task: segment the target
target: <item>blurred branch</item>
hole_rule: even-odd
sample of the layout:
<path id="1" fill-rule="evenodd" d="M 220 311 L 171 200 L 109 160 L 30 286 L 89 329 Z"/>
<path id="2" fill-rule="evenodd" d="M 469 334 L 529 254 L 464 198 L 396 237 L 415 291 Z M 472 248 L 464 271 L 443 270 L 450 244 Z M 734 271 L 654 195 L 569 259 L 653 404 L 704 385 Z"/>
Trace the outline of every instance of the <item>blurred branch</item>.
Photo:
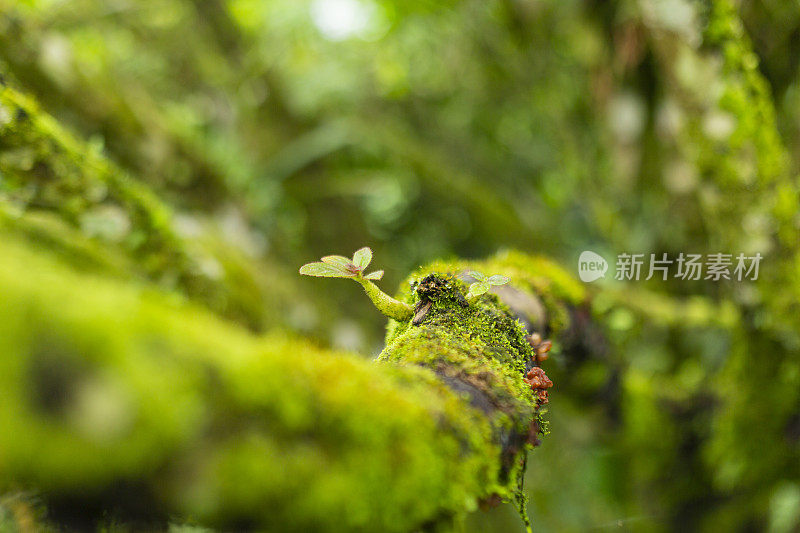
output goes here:
<path id="1" fill-rule="evenodd" d="M 209 160 L 203 150 L 172 132 L 160 107 L 140 85 L 118 83 L 115 79 L 97 80 L 84 75 L 82 69 L 72 64 L 64 64 L 59 67 L 70 71 L 68 82 L 46 68 L 44 54 L 50 38 L 50 46 L 59 45 L 50 34 L 15 11 L 0 13 L 0 59 L 6 62 L 12 73 L 51 110 L 75 119 L 82 128 L 92 134 L 101 133 L 109 149 L 120 162 L 148 179 L 155 181 L 154 185 L 191 193 L 193 201 L 200 205 L 212 198 L 217 199 L 230 197 L 229 185 L 222 170 Z M 174 166 L 178 160 L 190 168 L 191 178 L 185 183 L 177 183 L 170 180 L 159 170 L 166 159 Z M 154 144 L 159 154 L 168 153 L 168 157 L 153 157 Z"/>
<path id="2" fill-rule="evenodd" d="M 50 235 L 49 240 L 64 249 L 101 245 L 109 251 L 109 258 L 120 254 L 128 259 L 133 274 L 144 276 L 165 287 L 174 287 L 225 316 L 237 319 L 258 330 L 278 318 L 274 302 L 299 299 L 299 295 L 289 296 L 291 283 L 280 281 L 281 277 L 269 264 L 248 259 L 243 252 L 225 243 L 226 238 L 208 230 L 201 218 L 189 219 L 183 216 L 184 235 L 171 209 L 143 184 L 135 180 L 64 130 L 49 116 L 39 110 L 33 101 L 9 87 L 1 87 L 0 92 L 0 168 L 3 178 L 0 192 L 1 208 L 10 223 Z M 93 238 L 95 245 L 81 244 L 81 239 L 64 237 L 70 232 L 83 234 L 83 239 Z M 38 213 L 50 213 L 52 222 L 42 226 Z M 274 304 L 268 307 L 263 300 L 269 294 Z"/>

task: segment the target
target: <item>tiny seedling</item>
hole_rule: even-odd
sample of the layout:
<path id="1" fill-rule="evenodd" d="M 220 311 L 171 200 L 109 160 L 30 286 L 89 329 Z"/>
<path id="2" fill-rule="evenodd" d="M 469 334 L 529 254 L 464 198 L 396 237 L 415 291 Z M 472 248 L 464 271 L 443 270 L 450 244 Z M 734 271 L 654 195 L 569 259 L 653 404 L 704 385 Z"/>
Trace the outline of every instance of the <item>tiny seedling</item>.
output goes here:
<path id="1" fill-rule="evenodd" d="M 408 321 L 414 313 L 412 307 L 389 296 L 379 289 L 371 280 L 380 280 L 383 276 L 384 270 L 378 270 L 365 275 L 364 272 L 372 260 L 372 250 L 368 247 L 363 247 L 355 252 L 352 259 L 343 256 L 333 255 L 322 257 L 320 262 L 309 263 L 302 266 L 299 271 L 300 274 L 319 277 L 328 277 L 349 278 L 361 284 L 377 309 L 388 317 L 398 321 Z"/>
<path id="2" fill-rule="evenodd" d="M 307 263 L 298 270 L 300 274 L 309 276 L 347 278 L 352 279 L 361 285 L 378 310 L 388 317 L 401 322 L 408 321 L 414 316 L 416 325 L 421 320 L 430 308 L 430 301 L 420 303 L 428 304 L 418 311 L 415 317 L 415 310 L 409 305 L 393 298 L 382 291 L 372 281 L 382 279 L 384 271 L 380 270 L 364 274 L 372 259 L 372 250 L 368 247 L 363 247 L 355 252 L 352 259 L 338 255 L 331 255 L 322 257 L 320 262 Z M 492 287 L 506 284 L 510 279 L 501 275 L 493 275 L 488 277 L 477 271 L 471 271 L 467 273 L 477 281 L 471 284 L 466 298 L 468 302 L 473 302 Z"/>
<path id="3" fill-rule="evenodd" d="M 467 296 L 467 300 L 471 302 L 475 300 L 479 296 L 485 293 L 493 286 L 499 286 L 508 283 L 509 279 L 508 277 L 500 275 L 493 275 L 488 277 L 481 273 L 476 271 L 469 271 L 468 274 L 477 281 L 470 285 Z"/>

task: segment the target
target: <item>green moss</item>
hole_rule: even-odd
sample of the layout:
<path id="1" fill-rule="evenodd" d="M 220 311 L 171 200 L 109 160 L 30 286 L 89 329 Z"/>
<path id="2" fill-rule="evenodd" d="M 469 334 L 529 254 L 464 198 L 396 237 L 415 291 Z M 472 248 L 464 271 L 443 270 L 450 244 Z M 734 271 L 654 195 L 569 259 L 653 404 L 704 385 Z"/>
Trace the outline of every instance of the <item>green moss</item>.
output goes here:
<path id="1" fill-rule="evenodd" d="M 62 262 L 32 251 L 11 233 L 0 238 L 0 290 L 5 305 L 0 306 L 0 386 L 7 400 L 0 404 L 0 492 L 16 487 L 36 490 L 44 501 L 78 493 L 84 505 L 96 505 L 109 487 L 121 484 L 137 487 L 136 496 L 119 505 L 150 509 L 152 519 L 193 516 L 203 524 L 231 529 L 246 524 L 265 529 L 405 531 L 474 509 L 479 499 L 511 489 L 510 483 L 499 483 L 501 451 L 495 433 L 498 424 L 513 425 L 509 416 L 491 421 L 427 368 L 377 365 L 352 355 L 328 353 L 308 343 L 277 333 L 261 338 L 224 323 L 200 308 L 175 301 L 141 285 L 69 270 Z M 500 373 L 499 358 L 490 367 L 516 387 L 519 378 Z M 492 349 L 499 353 L 513 344 L 511 340 Z"/>
<path id="2" fill-rule="evenodd" d="M 471 391 L 472 399 L 489 412 L 494 434 L 526 434 L 533 419 L 538 423 L 542 433 L 546 432 L 545 410 L 536 408 L 536 398 L 523 377 L 533 364 L 533 352 L 525 328 L 495 294 L 487 293 L 470 302 L 465 299 L 469 286 L 457 276 L 473 268 L 491 274 L 502 274 L 511 278 L 511 286 L 527 294 L 539 297 L 546 304 L 549 328 L 558 332 L 568 325 L 567 305 L 579 305 L 585 296 L 582 290 L 561 270 L 550 262 L 514 253 L 506 253 L 484 261 L 438 261 L 424 267 L 411 275 L 402 286 L 397 298 L 418 308 L 430 301 L 430 308 L 419 321 L 389 321 L 385 348 L 377 360 L 406 366 L 411 365 L 432 369 L 446 381 L 467 386 Z M 524 453 L 512 449 L 504 461 L 505 466 L 495 492 L 516 505 L 526 521 L 524 510 L 525 498 L 520 485 L 524 470 Z"/>
<path id="3" fill-rule="evenodd" d="M 106 159 L 62 129 L 28 97 L 8 87 L 1 87 L 0 95 L 0 209 L 6 222 L 36 233 L 41 243 L 66 251 L 85 266 L 90 252 L 96 265 L 149 279 L 163 287 L 177 290 L 226 317 L 234 319 L 256 330 L 280 321 L 278 306 L 263 304 L 267 296 L 272 302 L 292 300 L 286 288 L 292 283 L 268 264 L 257 265 L 215 233 L 214 224 L 207 224 L 201 219 L 193 220 L 196 235 L 185 237 L 179 233 L 173 211 L 144 185 L 134 180 Z"/>
<path id="4" fill-rule="evenodd" d="M 526 435 L 532 419 L 545 426 L 531 390 L 522 379 L 532 357 L 522 326 L 493 293 L 465 302 L 466 285 L 454 277 L 440 277 L 446 287 L 431 297 L 431 309 L 417 326 L 405 318 L 418 293 L 401 294 L 402 309 L 378 366 L 346 354 L 334 354 L 278 333 L 259 338 L 183 301 L 154 290 L 153 282 L 181 292 L 222 314 L 254 327 L 263 325 L 264 286 L 250 263 L 241 260 L 209 231 L 190 241 L 176 233 L 172 212 L 151 192 L 66 133 L 24 96 L 6 87 L 0 91 L 0 161 L 2 208 L 0 341 L 5 355 L 0 362 L 0 387 L 11 399 L 0 406 L 0 454 L 0 490 L 30 486 L 47 499 L 80 493 L 86 505 L 96 505 L 111 485 L 137 486 L 133 508 L 150 508 L 155 521 L 171 516 L 196 517 L 204 524 L 230 528 L 246 524 L 268 529 L 406 531 L 475 509 L 479 500 L 495 494 L 520 504 L 525 445 L 510 438 Z M 456 272 L 471 268 L 512 277 L 516 288 L 543 299 L 552 330 L 566 326 L 566 307 L 583 299 L 581 289 L 548 262 L 510 253 L 485 262 L 435 263 L 427 271 Z M 217 262 L 216 274 L 202 265 L 209 260 Z M 23 242 L 37 242 L 36 252 Z"/>
<path id="5" fill-rule="evenodd" d="M 758 177 L 762 186 L 786 178 L 788 159 L 778 132 L 774 106 L 768 84 L 758 69 L 758 59 L 746 34 L 733 2 L 729 0 L 710 2 L 704 40 L 706 45 L 715 47 L 723 58 L 723 68 L 726 84 L 719 103 L 721 108 L 729 111 L 736 117 L 737 125 L 729 140 L 730 148 L 739 151 L 750 147 L 754 149 Z"/>
<path id="6" fill-rule="evenodd" d="M 122 253 L 89 239 L 79 230 L 68 224 L 56 214 L 44 212 L 23 213 L 6 203 L 0 201 L 0 229 L 14 233 L 39 246 L 56 254 L 71 265 L 78 269 L 123 277 L 134 269 L 129 258 Z"/>
<path id="7" fill-rule="evenodd" d="M 511 278 L 508 286 L 540 299 L 545 308 L 545 320 L 543 326 L 554 334 L 564 330 L 569 324 L 569 307 L 579 305 L 588 300 L 584 287 L 555 263 L 543 257 L 533 256 L 514 251 L 503 251 L 492 257 L 482 260 L 464 260 L 458 259 L 434 261 L 411 274 L 401 285 L 397 296 L 401 301 L 414 305 L 416 301 L 412 287 L 427 275 L 436 272 L 454 276 L 465 273 L 470 270 L 477 270 L 491 275 L 500 274 Z M 388 327 L 387 343 L 393 339 L 401 325 L 391 320 Z"/>
<path id="8" fill-rule="evenodd" d="M 673 32 L 667 19 L 656 16 L 644 17 L 657 37 L 653 46 L 660 58 L 659 63 L 668 79 L 666 101 L 677 106 L 681 121 L 675 130 L 674 146 L 662 141 L 668 154 L 674 147 L 677 158 L 691 162 L 700 180 L 696 198 L 688 200 L 697 203 L 698 213 L 702 218 L 707 236 L 698 244 L 731 251 L 764 247 L 764 242 L 770 238 L 765 231 L 747 227 L 746 221 L 758 213 L 775 212 L 786 226 L 780 230 L 785 240 L 794 239 L 794 230 L 788 230 L 789 218 L 794 216 L 779 199 L 793 180 L 789 173 L 789 157 L 778 131 L 775 107 L 768 83 L 759 71 L 759 60 L 739 17 L 735 3 L 729 0 L 688 3 L 697 24 L 688 32 Z M 702 36 L 702 47 L 693 39 L 692 35 Z"/>

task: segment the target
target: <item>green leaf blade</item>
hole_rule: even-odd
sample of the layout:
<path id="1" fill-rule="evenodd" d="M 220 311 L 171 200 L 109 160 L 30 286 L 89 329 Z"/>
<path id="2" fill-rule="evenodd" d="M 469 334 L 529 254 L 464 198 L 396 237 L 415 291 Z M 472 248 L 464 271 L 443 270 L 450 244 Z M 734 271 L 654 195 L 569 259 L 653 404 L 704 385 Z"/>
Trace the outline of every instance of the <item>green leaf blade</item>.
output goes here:
<path id="1" fill-rule="evenodd" d="M 375 280 L 379 280 L 383 278 L 384 272 L 383 270 L 378 270 L 373 272 L 372 272 L 364 276 L 364 279 Z"/>
<path id="2" fill-rule="evenodd" d="M 321 261 L 328 264 L 339 268 L 345 271 L 349 271 L 352 264 L 352 261 L 348 258 L 343 256 L 337 255 L 329 255 L 321 258 Z"/>
<path id="3" fill-rule="evenodd" d="M 509 282 L 509 278 L 505 276 L 499 275 L 492 275 L 488 280 L 489 283 L 496 286 L 503 285 Z"/>
<path id="4" fill-rule="evenodd" d="M 349 277 L 353 277 L 356 275 L 342 269 L 337 266 L 321 262 L 316 262 L 303 265 L 299 270 L 299 274 L 317 277 L 340 277 L 344 278 Z"/>
<path id="5" fill-rule="evenodd" d="M 472 270 L 467 272 L 467 274 L 478 281 L 482 281 L 486 280 L 486 276 L 483 274 L 477 271 Z"/>
<path id="6" fill-rule="evenodd" d="M 372 259 L 372 250 L 368 247 L 363 247 L 354 253 L 352 262 L 356 267 L 362 271 L 369 265 Z"/>
<path id="7" fill-rule="evenodd" d="M 482 281 L 474 283 L 470 286 L 468 296 L 473 297 L 481 295 L 485 293 L 490 289 L 491 285 L 486 281 Z"/>

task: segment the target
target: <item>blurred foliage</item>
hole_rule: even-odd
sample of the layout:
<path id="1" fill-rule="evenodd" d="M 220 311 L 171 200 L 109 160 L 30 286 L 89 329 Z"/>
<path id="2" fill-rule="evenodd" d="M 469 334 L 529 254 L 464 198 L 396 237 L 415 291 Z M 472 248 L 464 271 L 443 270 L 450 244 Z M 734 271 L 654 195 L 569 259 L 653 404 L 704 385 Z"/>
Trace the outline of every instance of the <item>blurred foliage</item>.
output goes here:
<path id="1" fill-rule="evenodd" d="M 557 386 L 551 393 L 551 436 L 529 459 L 530 514 L 538 531 L 581 531 L 590 529 L 794 531 L 800 526 L 800 250 L 797 243 L 800 130 L 800 11 L 795 3 L 776 0 L 565 0 L 470 0 L 459 2 L 368 0 L 0 0 L 0 74 L 8 87 L 0 95 L 0 219 L 3 229 L 56 252 L 74 268 L 149 284 L 258 331 L 274 327 L 298 331 L 332 345 L 375 355 L 382 345 L 383 323 L 351 283 L 297 279 L 296 267 L 333 250 L 353 250 L 369 242 L 380 265 L 390 265 L 382 285 L 394 288 L 408 271 L 437 257 L 478 257 L 508 246 L 574 265 L 580 250 L 592 249 L 608 257 L 621 253 L 763 253 L 759 283 L 666 281 L 610 282 L 595 288 L 592 313 L 605 327 L 604 347 L 580 359 L 555 352 L 547 367 Z M 504 508 L 472 517 L 467 528 L 512 530 L 520 524 Z M 39 120 L 34 99 L 63 126 Z"/>

